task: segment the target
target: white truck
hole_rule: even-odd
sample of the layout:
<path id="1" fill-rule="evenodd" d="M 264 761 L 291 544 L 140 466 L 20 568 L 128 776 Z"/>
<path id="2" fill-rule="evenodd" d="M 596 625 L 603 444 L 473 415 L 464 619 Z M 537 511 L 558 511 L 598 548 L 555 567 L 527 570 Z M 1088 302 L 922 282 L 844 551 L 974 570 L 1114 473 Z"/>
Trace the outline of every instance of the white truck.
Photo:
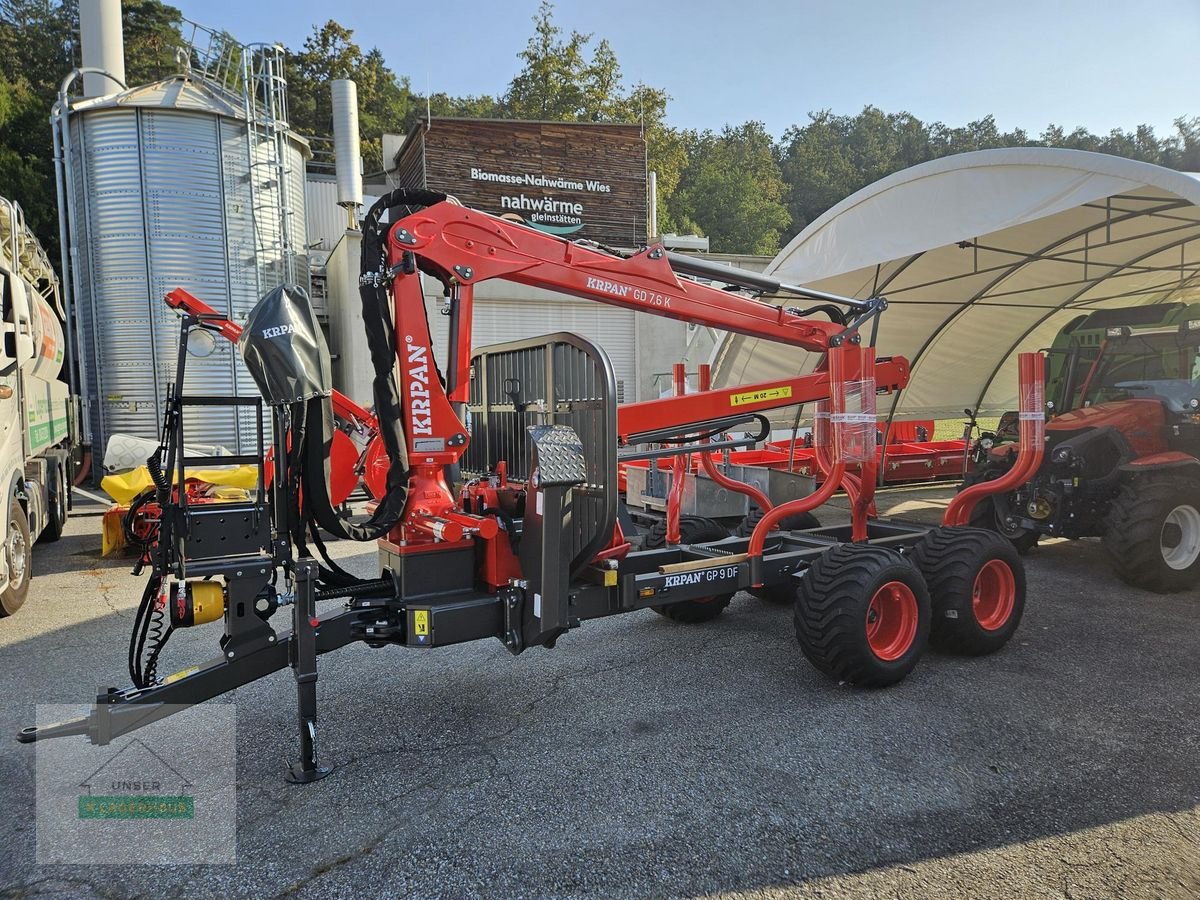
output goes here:
<path id="1" fill-rule="evenodd" d="M 53 541 L 61 537 L 68 516 L 74 472 L 73 456 L 78 430 L 78 407 L 63 373 L 66 344 L 58 279 L 43 248 L 28 228 L 20 205 L 0 196 L 0 515 L 0 618 L 15 613 L 26 600 L 33 571 L 32 545 L 35 540 Z"/>

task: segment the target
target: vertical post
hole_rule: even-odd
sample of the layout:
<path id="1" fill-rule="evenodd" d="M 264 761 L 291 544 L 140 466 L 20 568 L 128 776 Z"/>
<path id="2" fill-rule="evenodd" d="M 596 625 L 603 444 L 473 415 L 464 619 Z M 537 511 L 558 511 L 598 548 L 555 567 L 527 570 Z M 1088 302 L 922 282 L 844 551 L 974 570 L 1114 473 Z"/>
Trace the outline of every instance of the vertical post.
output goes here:
<path id="1" fill-rule="evenodd" d="M 684 453 L 674 456 L 672 464 L 672 480 L 667 500 L 667 524 L 666 539 L 668 544 L 674 545 L 680 543 L 681 538 L 680 521 L 681 512 L 680 508 L 686 476 L 690 463 L 690 456 Z M 675 397 L 686 394 L 686 371 L 684 363 L 674 363 L 672 369 L 672 378 Z"/>
<path id="2" fill-rule="evenodd" d="M 854 487 L 852 498 L 852 540 L 858 542 L 865 541 L 868 536 L 867 518 L 872 514 L 879 464 L 879 454 L 883 451 L 876 449 L 876 435 L 877 423 L 875 401 L 875 350 L 873 346 L 860 347 L 858 351 L 859 368 L 857 381 L 860 394 L 858 401 L 860 420 L 857 425 L 862 433 L 861 446 L 863 452 L 861 462 L 861 475 Z"/>
<path id="3" fill-rule="evenodd" d="M 952 499 L 944 514 L 943 525 L 969 525 L 972 512 L 977 503 L 986 497 L 1011 491 L 1027 482 L 1040 468 L 1045 451 L 1044 356 L 1040 353 L 1020 353 L 1018 357 L 1019 385 L 1019 442 L 1017 459 L 1011 468 L 998 478 L 973 485 L 963 490 Z"/>
<path id="4" fill-rule="evenodd" d="M 577 433 L 567 425 L 540 425 L 529 427 L 536 483 L 532 477 L 519 553 L 525 584 L 526 600 L 518 646 L 553 645 L 558 636 L 570 627 L 570 583 L 572 563 L 573 534 L 580 526 L 572 521 L 571 506 L 573 489 L 586 481 L 583 445 Z"/>
<path id="5" fill-rule="evenodd" d="M 123 40 L 121 7 L 119 0 L 83 0 L 79 4 L 80 35 L 82 66 L 105 70 L 121 83 L 126 78 Z M 114 90 L 114 83 L 100 74 L 89 73 L 84 75 L 84 93 L 86 97 L 105 96 Z"/>
<path id="6" fill-rule="evenodd" d="M 824 472 L 825 463 L 818 448 L 818 462 L 824 473 L 824 481 L 813 494 L 776 506 L 761 518 L 751 535 L 747 550 L 750 565 L 751 587 L 763 587 L 762 555 L 767 534 L 781 521 L 788 516 L 810 511 L 822 505 L 842 486 L 846 467 L 838 448 L 841 437 L 840 421 L 844 412 L 844 392 L 841 388 L 845 381 L 844 346 L 838 345 L 830 348 L 826 361 L 830 381 L 829 420 L 833 444 L 828 462 L 829 470 Z M 825 408 L 823 400 L 818 407 L 818 418 L 814 423 L 814 446 L 819 446 L 823 435 L 818 430 L 821 412 Z"/>
<path id="7" fill-rule="evenodd" d="M 764 512 L 768 512 L 773 506 L 768 496 L 753 485 L 736 481 L 718 469 L 714 461 L 712 452 L 700 452 L 699 458 L 704 469 L 712 481 L 724 488 L 746 496 Z M 709 364 L 700 364 L 698 368 L 698 388 L 701 393 L 711 390 L 711 368 Z M 724 459 L 727 464 L 729 451 L 727 447 L 724 452 Z M 701 444 L 709 443 L 709 438 L 701 438 Z"/>
<path id="8" fill-rule="evenodd" d="M 649 170 L 648 177 L 649 233 L 647 237 L 649 242 L 659 238 L 658 230 L 657 175 L 656 170 Z"/>
<path id="9" fill-rule="evenodd" d="M 359 131 L 359 113 L 356 81 L 349 79 L 335 79 L 330 84 L 335 152 L 335 174 L 337 190 L 337 204 L 346 209 L 348 221 L 347 228 L 354 230 L 358 228 L 358 210 L 363 204 L 362 177 L 362 164 Z"/>
<path id="10" fill-rule="evenodd" d="M 452 299 L 449 338 L 447 393 L 452 404 L 457 404 L 455 412 L 465 419 L 465 405 L 469 402 L 473 317 L 473 284 L 458 284 Z"/>
<path id="11" fill-rule="evenodd" d="M 300 760 L 291 766 L 286 777 L 289 782 L 300 784 L 309 783 L 322 779 L 331 772 L 333 768 L 317 766 L 315 748 L 317 695 L 316 632 L 320 621 L 316 618 L 314 586 L 317 564 L 311 559 L 301 559 L 296 564 L 295 600 L 293 606 L 293 633 L 290 650 L 290 662 L 297 685 L 298 717 L 300 736 Z"/>

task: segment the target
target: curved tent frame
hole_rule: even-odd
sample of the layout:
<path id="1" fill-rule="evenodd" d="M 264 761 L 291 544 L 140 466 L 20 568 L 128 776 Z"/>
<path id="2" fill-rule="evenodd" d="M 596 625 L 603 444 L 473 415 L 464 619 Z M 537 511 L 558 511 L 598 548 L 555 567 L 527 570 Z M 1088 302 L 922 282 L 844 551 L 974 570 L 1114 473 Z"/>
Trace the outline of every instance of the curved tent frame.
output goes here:
<path id="1" fill-rule="evenodd" d="M 878 342 L 880 354 L 906 355 L 912 363 L 911 385 L 895 398 L 888 413 L 888 425 L 895 418 L 954 418 L 966 407 L 994 415 L 1016 407 L 1016 354 L 1046 347 L 1061 328 L 1075 317 L 1100 309 L 1200 299 L 1200 176 L 1104 154 L 1047 148 L 1018 148 L 981 151 L 946 157 L 893 174 L 851 195 L 810 224 L 774 258 L 766 273 L 782 280 L 853 297 L 886 296 L 892 307 L 883 315 Z M 815 367 L 819 358 L 775 343 L 728 334 L 714 353 L 714 382 L 718 385 L 762 380 Z"/>

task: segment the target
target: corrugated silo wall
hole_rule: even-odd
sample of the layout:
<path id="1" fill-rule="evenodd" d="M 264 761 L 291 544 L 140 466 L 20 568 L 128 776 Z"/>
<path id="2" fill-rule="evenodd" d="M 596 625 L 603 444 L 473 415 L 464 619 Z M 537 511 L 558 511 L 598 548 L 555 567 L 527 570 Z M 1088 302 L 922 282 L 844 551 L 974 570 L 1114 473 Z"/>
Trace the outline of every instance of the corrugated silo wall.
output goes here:
<path id="1" fill-rule="evenodd" d="M 241 121 L 207 113 L 129 107 L 89 111 L 72 117 L 76 218 L 73 247 L 80 276 L 80 342 L 88 370 L 93 438 L 100 453 L 113 432 L 157 437 L 167 389 L 174 376 L 179 324 L 161 297 L 174 287 L 184 287 L 222 313 L 242 321 L 261 294 L 282 281 L 277 217 L 261 212 L 279 199 L 272 169 L 264 164 L 251 171 L 245 125 Z M 255 388 L 232 345 L 220 339 L 212 356 L 188 359 L 188 393 L 255 395 Z M 256 440 L 251 412 L 243 412 L 240 423 L 233 412 L 222 408 L 191 408 L 185 416 L 188 440 L 251 451 Z M 303 207 L 304 160 L 299 149 L 289 143 L 286 188 L 292 200 L 291 238 L 300 260 L 305 242 Z M 296 278 L 307 287 L 307 265 L 296 265 Z M 252 176 L 261 188 L 252 203 L 249 182 Z M 256 205 L 260 228 L 254 229 Z"/>

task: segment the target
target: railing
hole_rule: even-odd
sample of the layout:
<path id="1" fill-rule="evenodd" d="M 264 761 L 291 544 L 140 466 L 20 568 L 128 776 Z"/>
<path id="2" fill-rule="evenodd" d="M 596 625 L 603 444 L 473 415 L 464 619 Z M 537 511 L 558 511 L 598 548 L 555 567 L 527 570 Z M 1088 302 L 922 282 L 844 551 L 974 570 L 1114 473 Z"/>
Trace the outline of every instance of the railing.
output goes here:
<path id="1" fill-rule="evenodd" d="M 295 282 L 298 276 L 291 203 L 288 188 L 289 167 L 287 149 L 289 137 L 287 85 L 285 73 L 286 49 L 280 44 L 243 44 L 230 35 L 184 18 L 179 32 L 183 43 L 177 58 L 189 73 L 241 102 L 246 122 L 250 201 L 254 224 L 257 286 L 259 294 L 281 282 Z"/>

